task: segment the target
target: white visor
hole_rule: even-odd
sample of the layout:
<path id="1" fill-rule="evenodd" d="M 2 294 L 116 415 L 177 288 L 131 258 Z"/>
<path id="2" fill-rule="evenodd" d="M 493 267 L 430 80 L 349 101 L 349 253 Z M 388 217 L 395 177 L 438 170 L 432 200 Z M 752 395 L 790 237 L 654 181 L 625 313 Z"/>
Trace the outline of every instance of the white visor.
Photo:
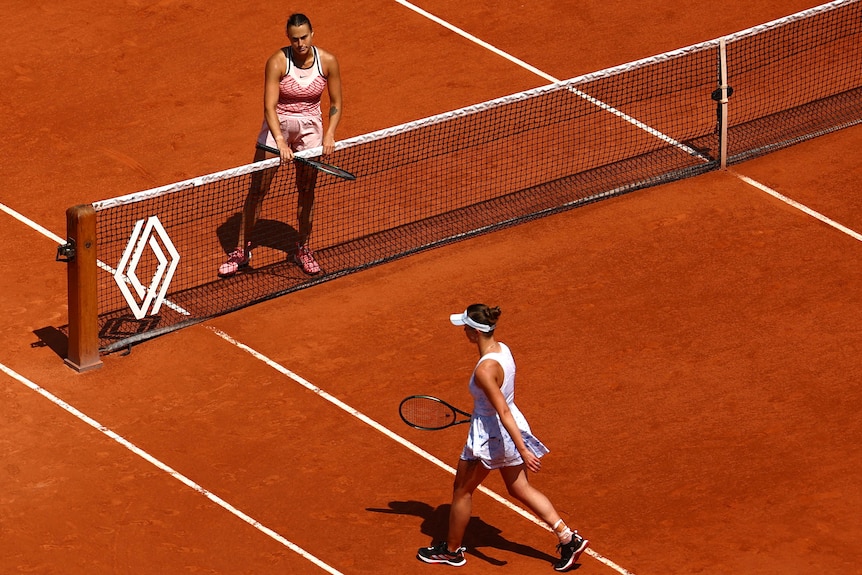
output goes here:
<path id="1" fill-rule="evenodd" d="M 479 331 L 486 333 L 493 331 L 495 326 L 492 326 L 479 323 L 469 317 L 467 311 L 462 312 L 464 313 L 450 315 L 450 322 L 454 325 L 458 326 L 462 325 L 466 325 Z"/>

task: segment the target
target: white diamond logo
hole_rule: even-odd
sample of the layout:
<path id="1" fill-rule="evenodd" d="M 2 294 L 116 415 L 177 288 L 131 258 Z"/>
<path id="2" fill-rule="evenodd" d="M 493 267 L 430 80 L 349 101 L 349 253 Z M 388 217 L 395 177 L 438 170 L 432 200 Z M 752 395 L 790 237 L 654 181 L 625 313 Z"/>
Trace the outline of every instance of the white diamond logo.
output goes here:
<path id="1" fill-rule="evenodd" d="M 136 319 L 143 319 L 148 313 L 154 315 L 158 313 L 162 305 L 169 286 L 180 260 L 180 256 L 157 216 L 150 216 L 147 220 L 141 219 L 136 222 L 128 244 L 113 276 Z M 156 268 L 147 286 L 142 283 L 137 274 L 137 270 L 148 246 L 156 260 Z"/>

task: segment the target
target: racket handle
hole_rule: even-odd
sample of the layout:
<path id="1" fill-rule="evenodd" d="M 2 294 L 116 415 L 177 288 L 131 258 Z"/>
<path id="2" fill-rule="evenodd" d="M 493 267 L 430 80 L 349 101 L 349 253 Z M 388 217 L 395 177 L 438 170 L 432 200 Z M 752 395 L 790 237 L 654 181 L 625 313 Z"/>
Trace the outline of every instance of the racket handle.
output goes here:
<path id="1" fill-rule="evenodd" d="M 280 149 L 276 148 L 263 144 L 258 143 L 256 146 L 257 148 L 276 155 L 280 157 Z M 309 163 L 304 157 L 294 156 L 293 160 L 308 164 Z"/>

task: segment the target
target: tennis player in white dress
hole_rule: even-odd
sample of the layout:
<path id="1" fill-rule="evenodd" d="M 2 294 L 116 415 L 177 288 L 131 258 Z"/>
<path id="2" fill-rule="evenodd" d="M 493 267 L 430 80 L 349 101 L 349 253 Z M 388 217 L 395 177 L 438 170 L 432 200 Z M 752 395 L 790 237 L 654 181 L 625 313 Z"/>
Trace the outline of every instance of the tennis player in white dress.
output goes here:
<path id="1" fill-rule="evenodd" d="M 590 543 L 567 526 L 547 497 L 529 483 L 527 473 L 541 470 L 541 457 L 550 451 L 533 435 L 527 420 L 515 404 L 515 363 L 509 347 L 495 339 L 494 332 L 501 312 L 499 307 L 490 307 L 484 304 L 473 304 L 462 313 L 452 315 L 449 320 L 455 325 L 463 326 L 467 339 L 478 347 L 479 358 L 470 380 L 469 390 L 474 400 L 471 422 L 466 443 L 460 456 L 454 486 L 446 540 L 418 550 L 417 558 L 424 562 L 460 566 L 466 563 L 463 537 L 472 512 L 472 494 L 493 469 L 499 470 L 509 493 L 525 505 L 552 528 L 559 541 L 558 548 L 562 557 L 553 565 L 556 571 L 568 571 Z"/>

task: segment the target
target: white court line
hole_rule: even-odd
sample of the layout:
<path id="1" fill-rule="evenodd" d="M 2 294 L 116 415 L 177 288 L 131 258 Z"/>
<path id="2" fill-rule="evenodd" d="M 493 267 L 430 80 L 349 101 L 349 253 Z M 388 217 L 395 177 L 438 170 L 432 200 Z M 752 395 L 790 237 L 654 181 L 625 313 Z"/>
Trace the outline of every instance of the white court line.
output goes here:
<path id="1" fill-rule="evenodd" d="M 0 211 L 2 211 L 24 224 L 59 244 L 64 244 L 66 240 L 57 235 L 23 215 L 2 203 L 0 203 Z"/>
<path id="2" fill-rule="evenodd" d="M 60 407 L 172 476 L 233 514 L 330 573 L 341 575 L 340 573 L 301 548 L 203 488 L 149 454 L 29 380 L 0 363 L 0 370 L 27 386 Z M 457 470 L 338 399 L 272 360 L 214 327 L 208 328 L 225 340 L 234 345 L 333 404 L 422 457 L 454 475 Z M 479 490 L 534 523 L 550 531 L 548 526 L 530 513 L 491 490 L 480 485 Z M 0 209 L 35 230 L 58 243 L 64 243 L 63 239 L 24 216 L 0 203 Z M 586 553 L 623 575 L 635 575 L 588 547 Z"/>
<path id="3" fill-rule="evenodd" d="M 334 575 L 343 575 L 339 571 L 325 563 L 313 555 L 248 515 L 233 506 L 127 440 L 20 374 L 0 362 L 0 370 L 50 401 L 54 404 L 103 434 L 130 451 L 176 479 L 243 521 L 296 553 L 323 570 Z"/>
<path id="4" fill-rule="evenodd" d="M 403 6 L 511 62 L 527 70 L 552 83 L 560 83 L 560 80 L 490 44 L 440 18 L 404 0 L 393 0 Z M 769 194 L 797 209 L 859 240 L 861 235 L 815 211 L 776 192 L 767 186 L 731 170 L 726 170 L 742 181 Z M 578 90 L 572 90 L 579 96 L 599 107 L 619 117 L 637 127 L 694 156 L 703 157 L 699 152 L 677 141 L 632 117 Z"/>
<path id="5" fill-rule="evenodd" d="M 265 364 L 348 413 L 387 437 L 400 444 L 416 454 L 454 475 L 456 470 L 436 457 L 419 447 L 315 385 L 296 374 L 263 354 L 240 342 L 223 331 L 211 326 L 206 327 L 212 331 L 221 338 L 248 353 Z M 480 484 L 479 490 L 525 518 L 549 531 L 550 527 L 529 512 L 513 503 L 485 486 Z M 585 552 L 594 558 L 623 575 L 634 575 L 634 574 L 598 553 L 591 548 L 587 548 Z"/>
<path id="6" fill-rule="evenodd" d="M 59 244 L 65 244 L 67 241 L 30 219 L 0 202 L 0 210 Z M 189 312 L 171 301 L 166 299 L 163 303 L 171 309 L 183 315 L 190 316 Z M 97 260 L 97 266 L 113 276 L 117 271 L 101 260 Z M 124 275 L 124 281 L 129 284 L 132 282 Z"/>
<path id="7" fill-rule="evenodd" d="M 562 81 L 492 45 L 405 0 L 394 0 L 399 4 L 409 9 L 509 61 L 529 71 L 554 84 L 558 84 Z M 588 94 L 573 87 L 566 88 L 576 95 L 596 106 L 614 115 L 657 138 L 685 152 L 692 156 L 697 157 L 705 161 L 709 160 L 704 154 L 685 144 L 676 140 L 612 106 Z"/>
<path id="8" fill-rule="evenodd" d="M 858 233 L 814 210 L 781 194 L 773 189 L 759 182 L 741 174 L 737 173 L 732 170 L 727 170 L 731 173 L 744 182 L 805 213 L 850 236 L 859 241 L 862 241 L 862 234 Z"/>
<path id="9" fill-rule="evenodd" d="M 37 385 L 16 373 L 0 363 L 0 369 L 59 406 L 201 494 L 259 530 L 331 573 L 340 573 L 315 557 L 177 472 L 171 468 Z M 395 441 L 454 475 L 453 468 L 324 391 L 256 351 L 214 328 L 209 328 L 219 336 L 334 404 Z M 398 3 L 531 72 L 553 83 L 561 81 L 404 0 L 394 0 Z M 861 235 L 752 179 L 732 171 L 733 175 L 748 184 L 861 241 Z M 575 89 L 577 95 L 665 141 L 681 147 L 693 155 L 699 154 L 639 121 Z M 0 210 L 56 242 L 62 244 L 65 240 L 0 202 Z M 549 529 L 541 520 L 484 486 L 479 486 L 481 491 L 536 524 Z M 634 575 L 588 547 L 586 553 L 624 575 Z M 99 260 L 100 267 L 112 273 L 112 268 Z"/>

